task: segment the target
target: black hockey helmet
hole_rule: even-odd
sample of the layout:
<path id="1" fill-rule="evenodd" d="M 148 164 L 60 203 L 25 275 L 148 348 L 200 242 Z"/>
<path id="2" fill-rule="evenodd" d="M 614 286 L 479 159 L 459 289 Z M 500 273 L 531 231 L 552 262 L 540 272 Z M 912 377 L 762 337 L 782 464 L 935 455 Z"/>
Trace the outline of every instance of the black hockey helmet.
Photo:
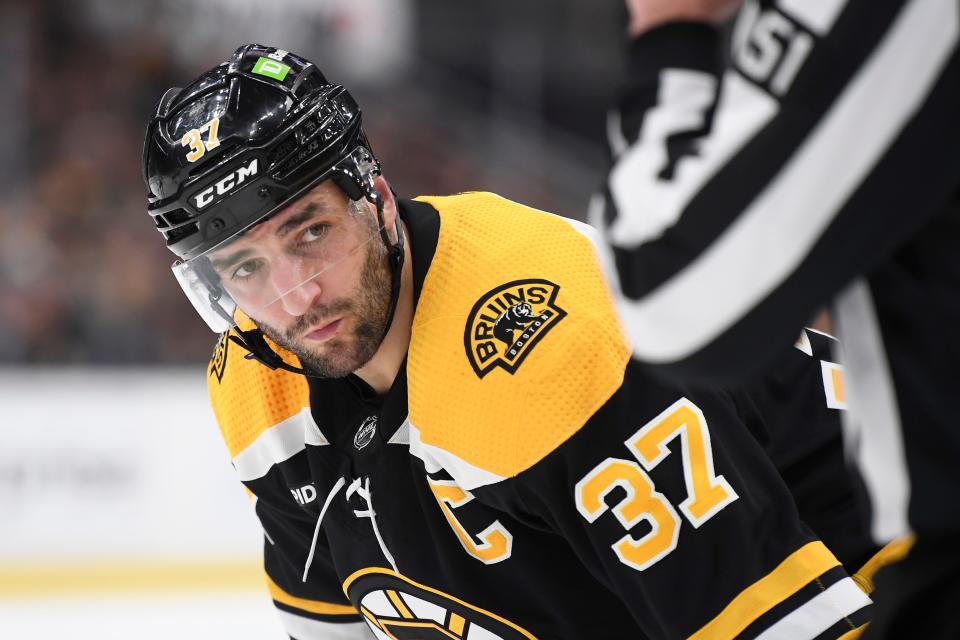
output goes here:
<path id="1" fill-rule="evenodd" d="M 170 250 L 179 257 L 172 269 L 188 297 L 211 328 L 218 332 L 238 326 L 238 309 L 250 314 L 209 260 L 210 256 L 323 181 L 332 178 L 351 200 L 365 198 L 376 205 L 379 226 L 372 236 L 379 235 L 389 248 L 396 302 L 403 239 L 392 245 L 383 227 L 382 201 L 373 184 L 381 169 L 361 128 L 361 112 L 352 96 L 341 86 L 330 83 L 312 62 L 284 50 L 250 43 L 237 49 L 229 60 L 204 73 L 184 89 L 172 88 L 162 97 L 147 130 L 143 153 L 143 173 L 148 192 L 148 209 Z M 324 256 L 323 266 L 335 264 L 338 256 Z M 316 265 L 303 278 L 317 277 Z"/>

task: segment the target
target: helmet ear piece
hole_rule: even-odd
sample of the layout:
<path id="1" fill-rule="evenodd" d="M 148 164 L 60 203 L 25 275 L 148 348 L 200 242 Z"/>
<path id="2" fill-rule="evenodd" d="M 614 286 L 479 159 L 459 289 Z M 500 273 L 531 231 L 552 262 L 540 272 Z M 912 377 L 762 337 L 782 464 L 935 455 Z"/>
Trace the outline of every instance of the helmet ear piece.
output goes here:
<path id="1" fill-rule="evenodd" d="M 366 197 L 367 195 L 360 187 L 357 183 L 342 173 L 338 172 L 333 174 L 332 179 L 337 186 L 343 191 L 350 200 L 359 200 Z"/>
<path id="2" fill-rule="evenodd" d="M 348 155 L 341 160 L 333 169 L 331 177 L 334 181 L 351 200 L 358 200 L 364 197 L 374 202 L 378 197 L 374 180 L 381 174 L 380 165 L 369 150 L 361 143 Z"/>

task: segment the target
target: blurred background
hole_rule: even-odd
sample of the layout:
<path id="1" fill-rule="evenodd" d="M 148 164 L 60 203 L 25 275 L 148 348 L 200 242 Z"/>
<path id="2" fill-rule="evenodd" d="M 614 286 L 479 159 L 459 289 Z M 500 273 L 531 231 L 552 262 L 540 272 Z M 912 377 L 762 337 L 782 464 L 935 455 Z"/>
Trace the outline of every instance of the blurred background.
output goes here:
<path id="1" fill-rule="evenodd" d="M 502 0 L 468 4 L 437 0 L 0 0 L 0 503 L 0 638 L 282 637 L 256 568 L 261 533 L 231 468 L 206 401 L 204 369 L 215 339 L 189 305 L 168 270 L 173 258 L 147 216 L 140 164 L 143 130 L 159 97 L 169 86 L 181 86 L 247 41 L 279 46 L 315 60 L 331 80 L 346 85 L 362 104 L 367 132 L 388 178 L 402 197 L 483 189 L 555 213 L 580 218 L 606 167 L 604 117 L 619 78 L 625 13 L 621 2 Z"/>

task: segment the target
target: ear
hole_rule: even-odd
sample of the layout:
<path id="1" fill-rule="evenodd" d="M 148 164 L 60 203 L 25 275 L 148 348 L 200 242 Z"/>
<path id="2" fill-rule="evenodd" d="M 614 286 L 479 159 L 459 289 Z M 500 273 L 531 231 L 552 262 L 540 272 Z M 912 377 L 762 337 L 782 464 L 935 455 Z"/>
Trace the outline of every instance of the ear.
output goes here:
<path id="1" fill-rule="evenodd" d="M 397 238 L 396 227 L 398 216 L 397 203 L 389 184 L 383 176 L 377 176 L 374 180 L 374 187 L 383 202 L 383 214 L 384 224 L 390 238 L 395 242 Z"/>

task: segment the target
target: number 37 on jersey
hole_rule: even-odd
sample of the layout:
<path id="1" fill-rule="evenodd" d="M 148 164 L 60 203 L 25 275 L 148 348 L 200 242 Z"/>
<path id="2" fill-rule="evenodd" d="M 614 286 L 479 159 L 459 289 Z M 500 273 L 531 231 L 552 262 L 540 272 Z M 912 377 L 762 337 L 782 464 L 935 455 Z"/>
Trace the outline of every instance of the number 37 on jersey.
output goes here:
<path id="1" fill-rule="evenodd" d="M 647 569 L 671 553 L 677 546 L 681 521 L 676 509 L 697 529 L 739 497 L 723 476 L 715 474 L 709 429 L 702 411 L 686 398 L 681 398 L 624 441 L 633 459 L 610 457 L 598 464 L 575 485 L 576 508 L 588 522 L 593 523 L 610 510 L 627 533 L 611 546 L 621 563 L 639 571 Z M 648 473 L 669 456 L 668 444 L 679 437 L 687 497 L 676 508 L 658 491 Z M 621 488 L 626 493 L 612 508 L 604 499 L 614 488 Z M 629 531 L 644 520 L 651 526 L 647 533 L 636 539 Z"/>

